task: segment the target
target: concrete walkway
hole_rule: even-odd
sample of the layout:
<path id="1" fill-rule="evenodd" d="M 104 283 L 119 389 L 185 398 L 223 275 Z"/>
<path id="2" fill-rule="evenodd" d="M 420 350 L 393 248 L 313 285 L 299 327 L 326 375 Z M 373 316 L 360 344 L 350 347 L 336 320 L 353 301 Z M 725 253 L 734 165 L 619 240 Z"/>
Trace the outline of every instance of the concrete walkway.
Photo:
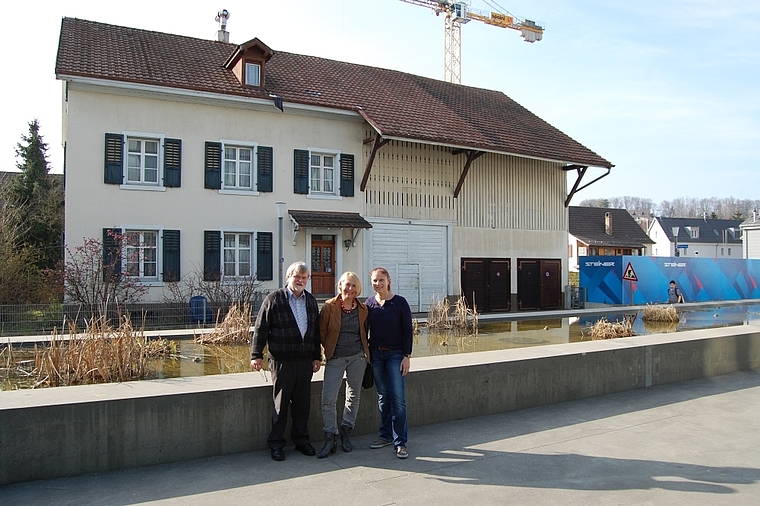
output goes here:
<path id="1" fill-rule="evenodd" d="M 450 504 L 455 505 L 552 504 L 575 505 L 599 504 L 756 505 L 760 494 L 760 371 L 746 371 L 718 377 L 674 384 L 442 424 L 410 428 L 409 460 L 397 460 L 391 449 L 369 450 L 370 436 L 355 438 L 358 448 L 349 454 L 339 452 L 324 460 L 304 456 L 286 448 L 286 462 L 273 462 L 265 451 L 76 477 L 0 486 L 0 505 L 129 505 L 133 504 L 170 505 L 297 504 L 341 506 Z"/>

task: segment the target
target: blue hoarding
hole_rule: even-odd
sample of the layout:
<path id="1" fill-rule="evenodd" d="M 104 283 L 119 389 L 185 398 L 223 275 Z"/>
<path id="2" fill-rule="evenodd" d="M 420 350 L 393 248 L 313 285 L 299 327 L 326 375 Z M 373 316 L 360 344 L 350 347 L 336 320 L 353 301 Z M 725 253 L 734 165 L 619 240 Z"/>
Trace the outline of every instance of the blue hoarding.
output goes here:
<path id="1" fill-rule="evenodd" d="M 617 256 L 579 257 L 580 277 L 580 286 L 586 288 L 587 302 L 609 304 L 635 305 L 667 302 L 667 288 L 670 280 L 675 280 L 687 302 L 733 300 L 760 298 L 760 260 L 738 259 L 720 259 L 668 257 Z"/>

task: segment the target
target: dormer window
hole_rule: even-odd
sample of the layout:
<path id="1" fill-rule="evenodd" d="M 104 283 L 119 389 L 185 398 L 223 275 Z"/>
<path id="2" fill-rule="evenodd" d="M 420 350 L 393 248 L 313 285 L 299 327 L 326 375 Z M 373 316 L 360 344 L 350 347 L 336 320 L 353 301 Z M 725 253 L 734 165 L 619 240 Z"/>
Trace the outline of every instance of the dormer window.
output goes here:
<path id="1" fill-rule="evenodd" d="M 228 58 L 224 65 L 225 68 L 231 70 L 237 79 L 243 86 L 261 88 L 266 88 L 266 64 L 274 54 L 272 50 L 258 39 L 255 38 L 237 47 Z"/>
<path id="2" fill-rule="evenodd" d="M 245 84 L 251 86 L 257 86 L 257 87 L 261 85 L 261 65 L 257 63 L 245 63 Z"/>

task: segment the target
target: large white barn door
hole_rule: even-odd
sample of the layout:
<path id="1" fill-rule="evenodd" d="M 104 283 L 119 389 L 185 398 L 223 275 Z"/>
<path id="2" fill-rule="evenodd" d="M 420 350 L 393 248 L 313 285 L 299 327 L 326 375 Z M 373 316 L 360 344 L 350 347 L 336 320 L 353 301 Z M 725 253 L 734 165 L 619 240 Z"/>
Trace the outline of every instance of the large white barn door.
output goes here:
<path id="1" fill-rule="evenodd" d="M 391 275 L 393 291 L 406 298 L 413 312 L 426 312 L 432 303 L 447 296 L 448 262 L 447 226 L 442 225 L 374 223 L 371 231 L 372 239 L 369 253 L 370 269 L 379 266 L 385 267 Z"/>

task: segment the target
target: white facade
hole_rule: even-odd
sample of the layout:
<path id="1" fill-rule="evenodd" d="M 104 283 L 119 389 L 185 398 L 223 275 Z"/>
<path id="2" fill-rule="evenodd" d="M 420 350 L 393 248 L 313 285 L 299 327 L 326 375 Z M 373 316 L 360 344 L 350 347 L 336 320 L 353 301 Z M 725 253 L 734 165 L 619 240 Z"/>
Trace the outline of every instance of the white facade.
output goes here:
<path id="1" fill-rule="evenodd" d="M 688 237 L 693 234 L 695 239 L 700 237 L 700 233 L 705 234 L 709 227 L 684 227 L 680 230 L 678 241 L 671 240 L 659 220 L 654 219 L 647 234 L 655 243 L 652 247 L 652 256 L 660 256 L 671 257 L 676 256 L 710 258 L 738 259 L 743 257 L 741 244 L 733 243 L 718 237 L 710 242 L 689 240 Z M 708 230 L 712 233 L 712 227 Z"/>
<path id="2" fill-rule="evenodd" d="M 273 232 L 276 245 L 278 225 L 274 202 L 285 201 L 289 209 L 302 209 L 358 212 L 362 210 L 361 198 L 335 195 L 300 195 L 293 192 L 293 149 L 306 149 L 333 154 L 350 153 L 361 159 L 361 119 L 354 113 L 328 112 L 306 107 L 284 115 L 268 103 L 259 107 L 233 99 L 184 96 L 153 90 L 114 89 L 71 82 L 68 86 L 64 117 L 66 156 L 66 245 L 72 250 L 87 238 L 101 238 L 104 228 L 156 231 L 160 237 L 163 230 L 179 230 L 181 239 L 181 276 L 203 270 L 204 230 L 214 230 L 251 234 L 254 240 L 258 231 Z M 181 187 L 173 188 L 157 185 L 104 184 L 104 136 L 108 132 L 149 139 L 173 138 L 182 140 Z M 204 188 L 204 146 L 206 141 L 223 142 L 225 146 L 271 146 L 273 150 L 273 192 L 268 193 L 235 189 L 212 190 Z M 308 240 L 313 232 L 298 234 L 293 246 L 291 222 L 286 216 L 284 260 L 285 267 L 295 260 L 311 261 Z M 344 248 L 336 247 L 336 272 L 361 269 L 358 256 L 345 254 Z M 148 300 L 161 300 L 163 283 L 161 279 L 161 247 L 159 243 L 156 279 L 144 281 L 150 288 Z M 350 230 L 321 231 L 336 235 L 336 246 L 351 236 Z M 361 248 L 362 234 L 357 237 L 357 246 Z M 272 288 L 275 281 L 265 283 L 265 288 Z"/>

